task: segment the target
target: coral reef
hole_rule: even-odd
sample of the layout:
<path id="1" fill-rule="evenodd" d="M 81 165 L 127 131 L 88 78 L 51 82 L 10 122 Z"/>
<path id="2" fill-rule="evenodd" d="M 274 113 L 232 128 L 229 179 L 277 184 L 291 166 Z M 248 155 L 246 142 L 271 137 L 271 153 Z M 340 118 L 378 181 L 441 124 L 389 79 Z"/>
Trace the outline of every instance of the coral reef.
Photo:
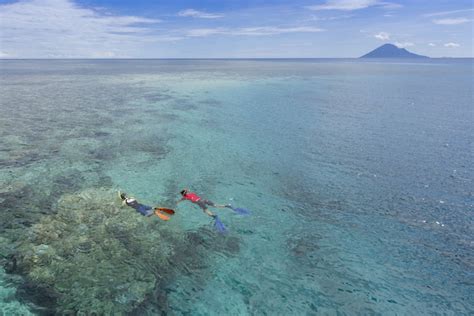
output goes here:
<path id="1" fill-rule="evenodd" d="M 174 241 L 179 240 L 179 234 L 169 231 L 159 219 L 142 217 L 129 208 L 122 208 L 115 191 L 104 189 L 90 189 L 74 194 L 66 194 L 59 199 L 54 214 L 45 216 L 37 223 L 30 227 L 19 241 L 9 267 L 12 272 L 23 275 L 25 280 L 21 293 L 29 300 L 47 308 L 51 311 L 62 313 L 81 312 L 100 314 L 126 314 L 131 312 L 142 304 L 160 285 L 164 271 L 168 270 L 170 257 L 174 255 L 171 242 L 165 238 L 161 238 L 161 234 L 174 234 Z"/>
<path id="2" fill-rule="evenodd" d="M 34 315 L 29 309 L 27 305 L 21 303 L 15 300 L 16 290 L 12 283 L 9 282 L 9 278 L 5 275 L 5 271 L 0 268 L 0 315 L 23 315 L 25 316 Z M 1 236 L 0 238 L 0 243 L 2 243 Z"/>

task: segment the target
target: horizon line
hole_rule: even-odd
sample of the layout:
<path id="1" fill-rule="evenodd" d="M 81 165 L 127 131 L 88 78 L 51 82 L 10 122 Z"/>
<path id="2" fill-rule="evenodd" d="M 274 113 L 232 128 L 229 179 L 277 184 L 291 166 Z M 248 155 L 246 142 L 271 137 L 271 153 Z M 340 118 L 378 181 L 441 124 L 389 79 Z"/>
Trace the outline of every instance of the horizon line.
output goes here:
<path id="1" fill-rule="evenodd" d="M 38 58 L 34 57 L 30 58 L 4 58 L 0 57 L 0 60 L 296 60 L 298 59 L 303 60 L 326 59 L 357 59 L 370 60 L 375 59 L 379 60 L 382 59 L 389 60 L 402 59 L 406 60 L 413 59 L 420 60 L 417 58 L 394 58 L 390 57 L 374 58 L 364 58 L 360 57 L 217 57 L 213 58 L 203 57 L 152 57 L 148 58 L 132 57 L 102 58 L 98 57 L 75 57 L 53 58 Z M 474 56 L 456 57 L 445 56 L 441 57 L 431 57 L 427 56 L 427 59 L 474 59 Z"/>

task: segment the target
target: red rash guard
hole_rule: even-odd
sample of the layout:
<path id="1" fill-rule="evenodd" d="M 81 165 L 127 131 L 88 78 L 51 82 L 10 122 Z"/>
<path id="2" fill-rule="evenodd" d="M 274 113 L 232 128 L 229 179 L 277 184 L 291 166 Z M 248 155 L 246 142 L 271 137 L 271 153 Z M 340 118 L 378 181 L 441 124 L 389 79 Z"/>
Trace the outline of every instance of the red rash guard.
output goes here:
<path id="1" fill-rule="evenodd" d="M 201 200 L 201 196 L 200 198 L 196 193 L 190 192 L 191 193 L 186 193 L 183 197 L 184 200 L 188 200 L 194 203 L 199 202 L 197 201 Z"/>

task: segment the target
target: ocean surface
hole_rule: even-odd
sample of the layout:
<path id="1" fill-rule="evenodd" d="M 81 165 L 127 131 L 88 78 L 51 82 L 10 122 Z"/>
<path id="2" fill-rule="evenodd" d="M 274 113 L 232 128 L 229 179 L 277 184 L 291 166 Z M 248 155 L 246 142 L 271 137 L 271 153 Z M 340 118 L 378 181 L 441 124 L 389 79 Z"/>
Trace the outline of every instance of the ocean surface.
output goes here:
<path id="1" fill-rule="evenodd" d="M 473 59 L 404 60 L 300 60 L 0 60 L 0 251 L 0 315 L 54 313 L 168 315 L 376 315 L 472 315 L 474 311 L 474 160 Z M 213 209 L 228 229 L 226 235 L 215 231 L 212 220 L 191 203 L 174 204 L 185 187 L 212 201 L 250 209 L 252 214 L 244 217 L 228 209 Z M 175 208 L 176 213 L 167 223 L 155 217 L 146 218 L 117 202 L 116 191 L 121 189 L 146 204 Z"/>

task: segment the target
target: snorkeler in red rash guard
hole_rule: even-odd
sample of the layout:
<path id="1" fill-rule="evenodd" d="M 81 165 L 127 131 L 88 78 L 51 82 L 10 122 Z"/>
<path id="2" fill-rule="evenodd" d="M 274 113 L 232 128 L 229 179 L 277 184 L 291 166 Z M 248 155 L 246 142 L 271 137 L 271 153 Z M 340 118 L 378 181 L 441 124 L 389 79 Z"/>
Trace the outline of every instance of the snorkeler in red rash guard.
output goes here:
<path id="1" fill-rule="evenodd" d="M 182 196 L 181 200 L 178 201 L 177 204 L 183 201 L 188 200 L 195 204 L 196 204 L 208 215 L 214 218 L 217 216 L 208 210 L 208 206 L 219 208 L 230 208 L 231 206 L 230 204 L 226 205 L 219 205 L 209 200 L 205 199 L 202 198 L 195 193 L 193 192 L 189 192 L 189 189 L 185 189 L 180 192 Z"/>

